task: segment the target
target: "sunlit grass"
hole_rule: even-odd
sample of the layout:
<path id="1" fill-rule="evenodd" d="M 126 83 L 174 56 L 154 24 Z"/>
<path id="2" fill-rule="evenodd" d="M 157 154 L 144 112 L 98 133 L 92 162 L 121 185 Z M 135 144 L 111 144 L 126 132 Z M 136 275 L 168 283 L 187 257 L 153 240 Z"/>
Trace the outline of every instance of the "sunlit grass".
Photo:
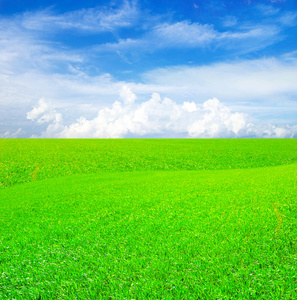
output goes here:
<path id="1" fill-rule="evenodd" d="M 287 164 L 296 159 L 296 141 L 239 141 L 236 148 L 236 141 L 195 141 L 181 140 L 125 141 L 40 141 L 43 152 L 35 155 L 28 153 L 30 141 L 20 141 L 18 147 L 28 150 L 17 155 L 17 141 L 10 141 L 15 157 L 4 166 L 13 176 L 6 178 L 6 185 L 10 187 L 0 190 L 0 299 L 229 299 L 295 299 L 297 291 L 296 271 L 297 265 L 297 204 L 297 163 Z M 29 173 L 22 173 L 21 164 L 26 160 L 32 164 L 39 163 L 39 169 L 29 183 L 22 184 Z M 78 159 L 72 162 L 67 151 L 71 149 Z M 54 150 L 44 146 L 56 143 L 62 149 Z M 63 160 L 68 162 L 65 167 L 55 164 L 54 160 Z M 95 158 L 101 154 L 111 160 L 104 162 L 103 158 Z M 122 150 L 117 155 L 114 148 Z M 17 174 L 16 164 L 21 169 Z M 89 163 L 83 161 L 89 157 Z"/>
<path id="2" fill-rule="evenodd" d="M 16 184 L 44 179 L 80 174 L 87 174 L 107 172 L 147 171 L 164 170 L 213 170 L 246 168 L 281 165 L 297 162 L 297 140 L 204 140 L 186 139 L 182 140 L 168 139 L 151 140 L 147 139 L 121 140 L 4 140 L 0 141 L 0 188 L 11 186 Z"/>

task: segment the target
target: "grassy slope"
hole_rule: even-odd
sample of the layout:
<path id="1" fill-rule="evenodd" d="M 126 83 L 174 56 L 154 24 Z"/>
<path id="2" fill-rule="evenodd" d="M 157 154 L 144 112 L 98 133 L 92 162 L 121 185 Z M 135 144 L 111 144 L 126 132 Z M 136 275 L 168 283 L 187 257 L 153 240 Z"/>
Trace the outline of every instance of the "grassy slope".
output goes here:
<path id="1" fill-rule="evenodd" d="M 152 161 L 162 171 L 152 171 L 148 156 L 155 157 L 158 150 L 138 153 L 124 149 L 122 153 L 134 159 L 134 166 L 138 166 L 138 171 L 124 172 L 118 167 L 130 163 L 116 157 L 113 169 L 110 161 L 106 163 L 113 172 L 97 168 L 98 174 L 76 175 L 37 181 L 0 190 L 0 298 L 34 299 L 38 297 L 54 299 L 80 299 L 112 296 L 116 299 L 148 298 L 225 299 L 294 299 L 297 292 L 296 273 L 297 261 L 296 244 L 297 224 L 296 191 L 297 165 L 293 164 L 273 167 L 249 168 L 255 164 L 270 165 L 276 162 L 284 164 L 294 160 L 296 143 L 282 148 L 278 140 L 275 147 L 260 147 L 260 141 L 251 141 L 251 146 L 243 143 L 242 150 L 233 151 L 226 140 L 220 151 L 204 152 L 208 141 L 196 142 L 200 150 L 199 154 L 187 152 L 182 142 L 179 146 L 184 156 L 165 147 L 154 141 L 155 145 L 149 149 L 161 148 L 160 161 Z M 44 156 L 44 178 L 63 175 L 61 166 L 51 170 L 45 164 L 54 158 Z M 176 169 L 185 169 L 189 166 L 209 166 L 209 170 L 199 171 L 187 170 L 165 171 L 166 166 L 174 170 L 174 160 Z M 30 154 L 26 153 L 14 166 L 29 158 Z M 253 148 L 260 161 L 253 161 Z M 68 170 L 78 170 L 78 166 L 67 166 Z M 242 169 L 221 170 L 223 166 Z M 185 141 L 190 145 L 195 146 L 195 141 Z M 263 153 L 271 153 L 265 161 Z M 23 182 L 21 172 L 17 182 Z M 220 161 L 215 161 L 214 156 L 220 157 Z M 146 158 L 144 162 L 140 159 L 141 155 Z M 209 141 L 209 149 L 214 141 Z M 86 157 L 84 150 L 81 156 Z"/>
<path id="2" fill-rule="evenodd" d="M 146 139 L 142 140 L 0 140 L 0 188 L 37 180 L 79 174 L 93 174 L 91 173 L 160 170 L 207 170 L 230 169 L 259 167 L 281 165 L 297 162 L 297 140 L 163 140 L 153 140 Z"/>

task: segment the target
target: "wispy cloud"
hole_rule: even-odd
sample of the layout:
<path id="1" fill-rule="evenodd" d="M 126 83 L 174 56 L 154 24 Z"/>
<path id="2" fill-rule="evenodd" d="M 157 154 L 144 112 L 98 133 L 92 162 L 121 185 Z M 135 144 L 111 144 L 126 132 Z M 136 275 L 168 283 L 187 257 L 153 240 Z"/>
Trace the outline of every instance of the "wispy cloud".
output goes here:
<path id="1" fill-rule="evenodd" d="M 181 66 L 165 68 L 161 68 L 148 72 L 143 75 L 143 80 L 148 84 L 158 84 L 162 86 L 172 86 L 189 91 L 200 98 L 207 98 L 215 96 L 226 101 L 238 101 L 242 100 L 249 101 L 265 102 L 276 101 L 285 97 L 289 100 L 291 95 L 297 94 L 297 87 L 295 81 L 297 77 L 297 62 L 292 60 L 284 61 L 273 58 L 264 58 L 257 60 L 250 60 L 236 61 L 225 63 L 218 63 L 210 65 L 197 67 Z"/>
<path id="2" fill-rule="evenodd" d="M 136 2 L 126 0 L 120 8 L 97 8 L 83 9 L 62 14 L 56 14 L 50 9 L 41 11 L 19 14 L 9 17 L 3 17 L 0 21 L 0 55 L 1 73 L 13 74 L 14 72 L 19 74 L 27 71 L 38 70 L 44 72 L 67 73 L 69 65 L 86 62 L 89 53 L 86 53 L 85 49 L 77 49 L 69 47 L 63 42 L 55 39 L 56 31 L 60 34 L 63 29 L 75 29 L 92 33 L 109 32 L 113 32 L 118 29 L 128 27 L 134 25 L 139 13 Z"/>
<path id="3" fill-rule="evenodd" d="M 153 30 L 152 35 L 153 39 L 157 39 L 156 47 L 173 47 L 181 47 L 183 48 L 187 46 L 192 47 L 202 46 L 208 43 L 217 37 L 217 33 L 211 25 L 202 25 L 198 23 L 191 23 L 187 21 L 183 21 L 171 24 L 166 23 L 156 26 Z"/>
<path id="4" fill-rule="evenodd" d="M 275 7 L 271 5 L 260 4 L 256 6 L 259 11 L 265 16 L 273 16 L 279 13 L 280 11 L 280 9 L 279 8 L 275 8 Z"/>
<path id="5" fill-rule="evenodd" d="M 238 22 L 238 19 L 234 16 L 225 16 L 223 19 L 223 26 L 227 27 L 231 27 L 235 26 Z"/>
<path id="6" fill-rule="evenodd" d="M 278 20 L 279 23 L 285 26 L 296 26 L 297 22 L 297 12 L 287 12 L 279 17 Z"/>
<path id="7" fill-rule="evenodd" d="M 227 30 L 217 30 L 213 24 L 202 24 L 186 20 L 177 22 L 163 22 L 159 20 L 147 24 L 146 28 L 135 30 L 140 18 L 141 13 L 136 2 L 126 0 L 120 8 L 97 8 L 85 9 L 59 14 L 55 14 L 50 10 L 27 13 L 0 20 L 0 37 L 1 55 L 0 60 L 7 71 L 15 65 L 19 73 L 23 69 L 45 69 L 57 73 L 66 72 L 70 63 L 87 63 L 91 57 L 101 57 L 105 55 L 118 55 L 128 63 L 133 63 L 135 58 L 147 53 L 155 53 L 163 49 L 188 49 L 203 48 L 212 46 L 212 52 L 215 49 L 233 51 L 237 53 L 247 53 L 264 48 L 283 38 L 281 34 L 282 26 L 292 26 L 292 22 L 295 22 L 296 14 L 288 13 L 277 16 L 278 23 L 272 22 L 253 24 L 238 24 Z M 88 47 L 80 46 L 71 49 L 65 45 L 63 40 L 56 41 L 52 38 L 58 30 L 71 29 L 97 34 L 101 32 L 114 32 L 118 29 L 134 26 L 133 33 L 124 38 L 117 34 L 110 40 L 117 40 L 113 42 L 107 42 L 98 38 L 100 43 L 88 45 Z"/>
<path id="8" fill-rule="evenodd" d="M 21 18 L 21 23 L 24 28 L 31 30 L 40 31 L 51 30 L 49 31 L 65 29 L 76 29 L 84 31 L 98 32 L 107 31 L 113 31 L 119 28 L 128 27 L 132 26 L 139 17 L 139 11 L 137 7 L 136 1 L 125 0 L 120 8 L 98 7 L 73 11 L 61 14 L 55 14 L 49 9 L 35 13 L 26 13 Z"/>
<path id="9" fill-rule="evenodd" d="M 216 49 L 226 49 L 248 53 L 252 51 L 263 49 L 269 45 L 274 43 L 281 38 L 280 33 L 281 29 L 275 25 L 250 25 L 238 26 L 236 29 L 224 31 L 218 31 L 212 25 L 206 24 L 202 24 L 186 21 L 172 23 L 163 23 L 155 26 L 142 37 L 134 39 L 133 38 L 121 39 L 117 42 L 98 45 L 94 47 L 94 51 L 103 52 L 107 52 L 112 51 L 120 54 L 133 52 L 148 53 L 155 52 L 162 49 L 186 49 L 201 48 L 213 46 Z"/>
<path id="10" fill-rule="evenodd" d="M 58 43 L 47 41 L 29 31 L 24 30 L 19 23 L 14 23 L 14 20 L 7 21 L 3 19 L 0 23 L 0 61 L 1 67 L 0 74 L 21 74 L 29 71 L 36 70 L 40 72 L 57 72 L 61 71 L 61 67 L 67 67 L 69 63 L 82 63 L 84 60 L 83 56 L 73 50 L 69 50 Z"/>

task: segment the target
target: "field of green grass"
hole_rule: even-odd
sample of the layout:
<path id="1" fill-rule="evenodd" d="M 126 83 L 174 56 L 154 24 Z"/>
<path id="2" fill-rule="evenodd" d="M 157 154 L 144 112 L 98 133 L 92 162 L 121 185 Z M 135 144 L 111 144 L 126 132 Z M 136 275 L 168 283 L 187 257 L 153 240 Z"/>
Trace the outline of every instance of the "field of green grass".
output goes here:
<path id="1" fill-rule="evenodd" d="M 297 299 L 297 140 L 149 140 L 0 140 L 0 299 Z"/>

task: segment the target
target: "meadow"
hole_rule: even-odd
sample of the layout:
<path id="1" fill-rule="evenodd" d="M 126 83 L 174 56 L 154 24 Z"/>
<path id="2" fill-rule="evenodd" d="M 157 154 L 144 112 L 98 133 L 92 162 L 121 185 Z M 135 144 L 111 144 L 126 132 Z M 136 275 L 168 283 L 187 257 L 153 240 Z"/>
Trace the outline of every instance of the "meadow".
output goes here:
<path id="1" fill-rule="evenodd" d="M 0 299 L 297 299 L 297 140 L 170 140 L 132 139 L 128 140 L 0 140 Z"/>

